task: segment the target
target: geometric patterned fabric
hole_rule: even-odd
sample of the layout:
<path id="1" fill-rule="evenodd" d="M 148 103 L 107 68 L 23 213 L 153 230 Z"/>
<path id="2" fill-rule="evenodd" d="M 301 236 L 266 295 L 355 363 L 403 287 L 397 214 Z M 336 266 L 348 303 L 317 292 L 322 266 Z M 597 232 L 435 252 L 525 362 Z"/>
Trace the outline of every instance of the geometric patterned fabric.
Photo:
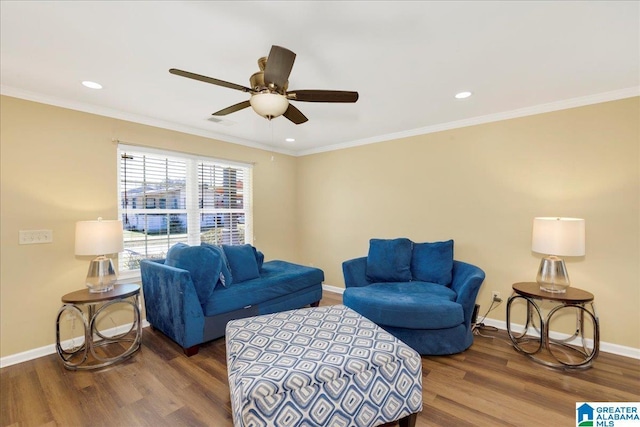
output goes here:
<path id="1" fill-rule="evenodd" d="M 370 427 L 394 421 L 422 410 L 422 367 L 420 355 L 405 344 L 356 312 L 343 305 L 336 305 L 295 310 L 230 321 L 226 327 L 226 341 L 227 363 L 234 427 L 284 427 L 295 426 Z"/>

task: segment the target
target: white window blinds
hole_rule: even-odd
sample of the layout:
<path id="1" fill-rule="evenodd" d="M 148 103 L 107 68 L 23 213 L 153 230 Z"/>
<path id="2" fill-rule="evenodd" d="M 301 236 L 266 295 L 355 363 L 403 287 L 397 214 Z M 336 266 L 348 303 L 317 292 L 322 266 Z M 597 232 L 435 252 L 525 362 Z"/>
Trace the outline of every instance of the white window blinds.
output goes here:
<path id="1" fill-rule="evenodd" d="M 120 254 L 120 271 L 139 269 L 139 260 L 147 258 L 164 258 L 168 249 L 177 242 L 195 245 L 205 242 L 215 244 L 240 244 L 252 242 L 251 191 L 252 167 L 248 165 L 172 152 L 146 149 L 133 146 L 120 145 L 118 150 L 119 164 L 119 207 L 124 230 L 124 252 Z"/>

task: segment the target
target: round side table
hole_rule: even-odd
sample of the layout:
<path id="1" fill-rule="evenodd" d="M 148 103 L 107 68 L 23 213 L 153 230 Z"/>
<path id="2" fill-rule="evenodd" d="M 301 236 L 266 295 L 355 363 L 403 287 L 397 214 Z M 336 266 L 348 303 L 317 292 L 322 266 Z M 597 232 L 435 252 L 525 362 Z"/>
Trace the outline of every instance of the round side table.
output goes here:
<path id="1" fill-rule="evenodd" d="M 83 370 L 103 368 L 128 358 L 140 348 L 142 335 L 139 294 L 141 286 L 132 284 L 115 285 L 113 290 L 101 293 L 91 293 L 87 288 L 66 294 L 61 299 L 64 304 L 59 310 L 56 321 L 56 350 L 66 368 L 72 370 Z M 129 329 L 121 333 L 110 335 L 98 328 L 98 320 L 102 314 L 115 305 L 119 305 L 118 310 L 131 306 L 133 320 Z M 62 348 L 60 328 L 62 318 L 65 313 L 75 318 L 81 319 L 83 326 L 83 344 L 69 349 Z M 95 348 L 109 346 L 115 351 L 115 355 L 108 355 L 104 352 L 97 353 Z M 125 351 L 120 351 L 123 347 Z"/>
<path id="2" fill-rule="evenodd" d="M 506 323 L 508 335 L 515 349 L 537 362 L 553 368 L 580 369 L 590 368 L 599 351 L 599 321 L 593 303 L 594 295 L 589 292 L 573 287 L 568 287 L 565 293 L 553 293 L 541 290 L 539 284 L 535 282 L 520 282 L 512 285 L 514 293 L 508 299 L 506 310 Z M 576 317 L 576 326 L 574 334 L 568 338 L 558 339 L 550 337 L 550 325 L 555 315 L 564 310 L 574 310 Z M 512 304 L 518 300 L 526 300 L 526 320 L 522 332 L 514 333 L 512 325 Z M 559 346 L 560 350 L 566 352 L 577 355 L 579 361 L 558 358 L 558 352 L 554 350 L 554 346 Z M 543 316 L 540 302 L 547 300 L 555 304 L 549 311 L 547 315 Z M 586 337 L 585 328 L 585 318 L 592 323 L 592 336 Z M 568 344 L 579 336 L 581 340 L 581 346 L 572 345 Z M 586 338 L 591 338 L 593 345 L 591 349 L 586 346 Z M 524 345 L 534 343 L 533 349 Z"/>

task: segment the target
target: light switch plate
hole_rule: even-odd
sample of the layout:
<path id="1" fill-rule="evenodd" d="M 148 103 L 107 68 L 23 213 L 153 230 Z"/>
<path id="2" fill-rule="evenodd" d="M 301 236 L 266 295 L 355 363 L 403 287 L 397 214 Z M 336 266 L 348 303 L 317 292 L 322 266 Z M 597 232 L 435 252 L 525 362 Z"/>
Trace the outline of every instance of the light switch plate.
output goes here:
<path id="1" fill-rule="evenodd" d="M 36 244 L 53 243 L 53 234 L 52 230 L 19 230 L 19 244 Z"/>

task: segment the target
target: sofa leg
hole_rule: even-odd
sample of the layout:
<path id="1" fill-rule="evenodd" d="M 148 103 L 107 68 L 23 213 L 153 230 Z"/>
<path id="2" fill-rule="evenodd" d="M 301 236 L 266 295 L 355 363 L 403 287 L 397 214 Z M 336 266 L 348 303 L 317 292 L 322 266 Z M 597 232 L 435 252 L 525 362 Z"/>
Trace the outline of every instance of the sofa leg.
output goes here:
<path id="1" fill-rule="evenodd" d="M 312 307 L 318 307 L 320 303 L 320 301 L 317 301 L 312 303 L 309 305 Z"/>
<path id="2" fill-rule="evenodd" d="M 399 420 L 399 427 L 415 427 L 416 422 L 417 418 L 417 413 L 413 413 Z"/>
<path id="3" fill-rule="evenodd" d="M 194 345 L 194 346 L 187 348 L 183 348 L 183 350 L 186 356 L 190 357 L 197 354 L 199 351 L 199 345 Z"/>

